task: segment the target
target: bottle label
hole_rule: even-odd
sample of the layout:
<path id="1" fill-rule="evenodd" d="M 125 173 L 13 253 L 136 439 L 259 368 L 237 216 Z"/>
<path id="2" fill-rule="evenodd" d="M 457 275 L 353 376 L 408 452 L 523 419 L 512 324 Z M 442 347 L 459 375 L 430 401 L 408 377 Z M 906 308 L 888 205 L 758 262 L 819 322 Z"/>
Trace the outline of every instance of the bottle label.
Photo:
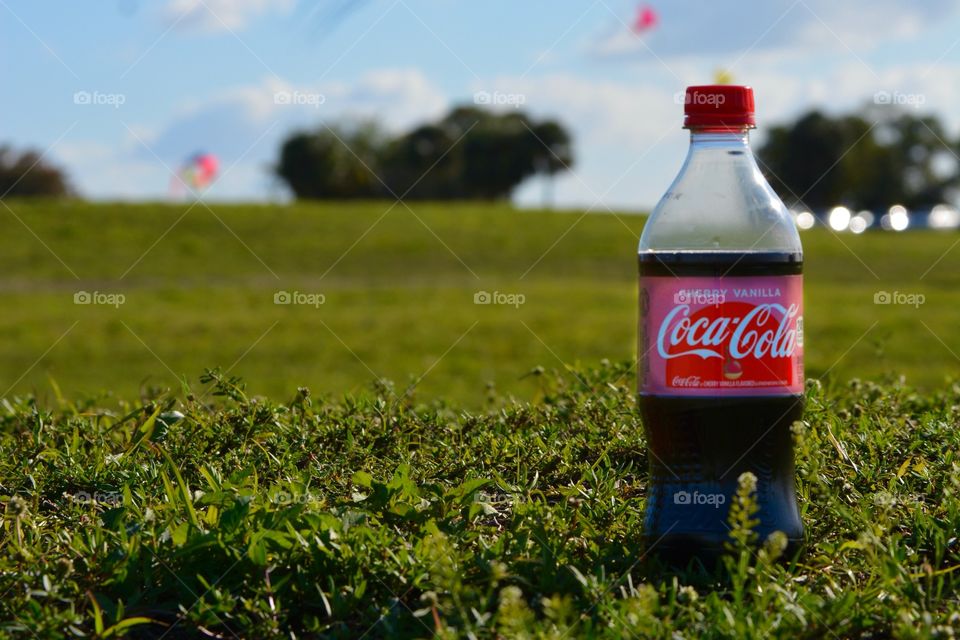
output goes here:
<path id="1" fill-rule="evenodd" d="M 798 394 L 803 392 L 803 320 L 802 275 L 772 276 L 682 277 L 640 276 L 639 390 L 645 394 L 687 396 L 727 395 L 732 396 Z"/>

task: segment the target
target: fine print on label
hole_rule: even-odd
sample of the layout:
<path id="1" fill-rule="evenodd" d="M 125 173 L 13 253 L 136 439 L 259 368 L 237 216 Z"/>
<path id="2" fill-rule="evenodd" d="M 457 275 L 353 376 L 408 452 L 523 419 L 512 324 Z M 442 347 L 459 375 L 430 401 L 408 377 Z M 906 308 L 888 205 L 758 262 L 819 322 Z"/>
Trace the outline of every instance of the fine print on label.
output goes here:
<path id="1" fill-rule="evenodd" d="M 722 278 L 645 276 L 641 278 L 640 313 L 640 388 L 642 393 L 662 395 L 761 395 L 794 394 L 803 392 L 803 308 L 801 275 L 733 277 Z"/>

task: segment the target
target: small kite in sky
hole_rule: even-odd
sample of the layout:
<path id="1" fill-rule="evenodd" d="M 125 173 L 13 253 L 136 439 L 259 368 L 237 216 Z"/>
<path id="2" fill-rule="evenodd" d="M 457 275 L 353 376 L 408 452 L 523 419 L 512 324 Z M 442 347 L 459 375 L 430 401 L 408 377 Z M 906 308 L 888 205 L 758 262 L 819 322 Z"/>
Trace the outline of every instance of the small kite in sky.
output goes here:
<path id="1" fill-rule="evenodd" d="M 633 33 L 641 35 L 653 29 L 659 23 L 659 17 L 655 10 L 648 4 L 643 4 L 638 7 L 637 14 L 632 26 Z"/>
<path id="2" fill-rule="evenodd" d="M 175 194 L 182 193 L 183 187 L 195 192 L 201 191 L 210 185 L 216 177 L 219 169 L 219 160 L 214 154 L 199 152 L 192 155 L 182 166 L 175 177 L 171 186 L 171 191 Z"/>

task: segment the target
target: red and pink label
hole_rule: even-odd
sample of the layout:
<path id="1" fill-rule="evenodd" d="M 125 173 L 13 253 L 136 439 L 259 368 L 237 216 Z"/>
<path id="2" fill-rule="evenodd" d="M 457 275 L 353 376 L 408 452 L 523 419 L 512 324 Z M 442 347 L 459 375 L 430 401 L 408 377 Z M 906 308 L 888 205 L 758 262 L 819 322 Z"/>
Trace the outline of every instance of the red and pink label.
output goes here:
<path id="1" fill-rule="evenodd" d="M 680 277 L 642 276 L 640 282 L 640 326 L 639 389 L 644 394 L 689 396 L 798 394 L 803 392 L 803 320 L 802 275 L 744 277 Z"/>

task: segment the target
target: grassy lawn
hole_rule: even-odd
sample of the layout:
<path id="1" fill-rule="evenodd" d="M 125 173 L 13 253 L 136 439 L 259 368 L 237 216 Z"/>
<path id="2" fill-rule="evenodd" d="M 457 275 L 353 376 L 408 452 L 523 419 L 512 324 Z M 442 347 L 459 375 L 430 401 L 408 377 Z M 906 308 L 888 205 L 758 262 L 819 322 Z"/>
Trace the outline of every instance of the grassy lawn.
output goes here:
<path id="1" fill-rule="evenodd" d="M 952 637 L 959 629 L 960 431 L 956 429 L 960 388 L 954 385 L 960 351 L 960 251 L 955 234 L 805 234 L 808 410 L 796 427 L 799 494 L 808 541 L 797 557 L 780 557 L 774 540 L 759 547 L 734 542 L 719 567 L 667 567 L 639 544 L 646 491 L 646 448 L 633 397 L 636 244 L 643 218 L 516 211 L 496 206 L 364 203 L 283 207 L 115 205 L 12 203 L 0 242 L 6 268 L 0 276 L 0 380 L 6 390 L 0 412 L 0 637 L 265 638 L 269 637 L 742 638 Z M 924 295 L 922 306 L 873 304 L 877 291 Z M 521 305 L 475 305 L 478 291 L 523 295 Z M 323 294 L 323 304 L 275 305 L 276 293 Z M 73 303 L 80 291 L 124 295 L 121 305 Z M 738 540 L 750 539 L 750 526 L 735 526 Z"/>
<path id="2" fill-rule="evenodd" d="M 778 558 L 778 547 L 733 544 L 719 568 L 668 568 L 639 544 L 645 495 L 646 451 L 626 364 L 559 377 L 540 376 L 543 398 L 533 404 L 497 398 L 498 409 L 474 413 L 443 404 L 415 405 L 386 388 L 367 398 L 323 402 L 303 395 L 286 404 L 250 400 L 229 380 L 214 381 L 187 401 L 159 398 L 112 412 L 87 404 L 65 404 L 48 414 L 25 402 L 2 405 L 0 436 L 0 637 L 34 637 L 245 638 L 475 637 L 480 638 L 907 638 L 954 637 L 958 622 L 960 495 L 957 419 L 960 391 L 921 395 L 899 385 L 856 384 L 827 391 L 811 382 L 805 421 L 797 426 L 799 497 L 808 540 L 798 557 Z M 747 540 L 749 526 L 733 529 Z M 169 415 L 175 403 L 184 418 Z"/>
<path id="3" fill-rule="evenodd" d="M 289 400 L 300 385 L 327 396 L 370 391 L 372 381 L 385 376 L 424 399 L 446 397 L 472 407 L 482 406 L 491 389 L 522 399 L 535 399 L 540 389 L 530 370 L 632 359 L 635 346 L 635 246 L 644 221 L 641 217 L 516 211 L 504 206 L 413 204 L 410 209 L 381 202 L 280 207 L 65 204 L 12 202 L 0 240 L 5 269 L 0 275 L 0 384 L 7 393 L 35 393 L 46 402 L 55 395 L 52 379 L 67 398 L 107 391 L 128 399 L 151 387 L 178 388 L 182 377 L 194 385 L 205 368 L 219 366 L 245 378 L 252 393 Z M 940 388 L 957 370 L 960 347 L 960 250 L 949 250 L 960 236 L 936 233 L 835 235 L 823 229 L 805 233 L 807 364 L 810 376 L 892 378 L 901 375 L 922 389 Z M 923 306 L 873 304 L 874 293 L 881 290 L 924 294 Z M 122 306 L 73 304 L 76 291 L 124 294 Z M 522 306 L 473 304 L 477 291 L 524 295 Z M 277 291 L 324 295 L 321 306 L 273 304 Z"/>

